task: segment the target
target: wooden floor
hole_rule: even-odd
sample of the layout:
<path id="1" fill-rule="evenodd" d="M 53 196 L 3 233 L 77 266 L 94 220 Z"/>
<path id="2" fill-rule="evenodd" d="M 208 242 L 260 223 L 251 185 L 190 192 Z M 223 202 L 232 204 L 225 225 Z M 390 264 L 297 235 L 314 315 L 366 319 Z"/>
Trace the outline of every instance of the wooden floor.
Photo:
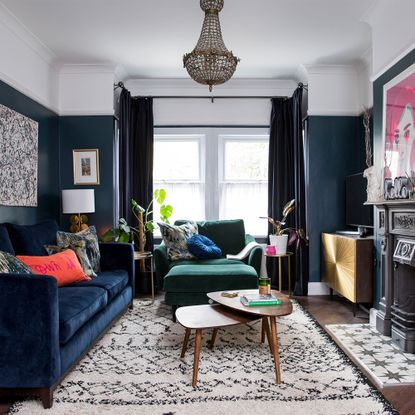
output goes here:
<path id="1" fill-rule="evenodd" d="M 354 318 L 351 303 L 336 296 L 332 300 L 327 296 L 311 296 L 309 297 L 296 297 L 302 306 L 309 311 L 312 316 L 323 326 L 327 324 L 346 323 L 346 324 L 359 323 L 364 323 L 368 322 L 368 315 L 359 308 Z M 381 391 L 386 398 L 391 402 L 401 415 L 415 415 L 415 385 L 413 386 L 398 386 L 383 388 Z M 4 415 L 11 403 L 0 402 L 0 415 Z"/>

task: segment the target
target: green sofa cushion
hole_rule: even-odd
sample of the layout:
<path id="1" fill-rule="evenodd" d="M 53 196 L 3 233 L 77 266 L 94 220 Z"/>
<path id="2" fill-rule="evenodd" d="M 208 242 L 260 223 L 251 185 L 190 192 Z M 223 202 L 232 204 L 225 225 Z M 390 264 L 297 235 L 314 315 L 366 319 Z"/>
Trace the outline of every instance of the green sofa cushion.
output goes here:
<path id="1" fill-rule="evenodd" d="M 202 221 L 197 222 L 198 228 L 198 233 L 211 239 L 222 251 L 222 255 L 226 257 L 226 254 L 238 254 L 245 246 L 245 231 L 243 219 L 236 219 L 234 220 Z M 188 222 L 184 220 L 174 222 L 178 225 Z"/>
<path id="2" fill-rule="evenodd" d="M 164 290 L 167 292 L 190 292 L 198 293 L 203 292 L 205 293 L 215 291 L 227 290 L 248 289 L 257 287 L 257 274 L 254 268 L 245 264 L 229 264 L 225 266 L 221 265 L 184 265 L 172 267 L 164 279 Z"/>
<path id="3" fill-rule="evenodd" d="M 182 260 L 171 262 L 170 261 L 169 267 L 171 268 L 180 265 L 223 265 L 227 266 L 231 264 L 243 264 L 243 262 L 238 260 L 229 260 L 225 258 L 220 258 L 216 259 L 194 260 Z"/>

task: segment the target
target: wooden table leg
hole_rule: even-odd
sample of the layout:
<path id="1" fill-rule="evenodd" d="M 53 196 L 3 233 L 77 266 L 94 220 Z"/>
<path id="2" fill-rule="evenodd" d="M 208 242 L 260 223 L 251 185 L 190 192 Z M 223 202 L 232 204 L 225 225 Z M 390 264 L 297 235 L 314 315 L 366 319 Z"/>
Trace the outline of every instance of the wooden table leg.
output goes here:
<path id="1" fill-rule="evenodd" d="M 197 328 L 196 333 L 195 345 L 194 358 L 193 377 L 192 386 L 195 387 L 197 383 L 198 370 L 201 344 L 202 336 L 202 330 Z"/>
<path id="2" fill-rule="evenodd" d="M 270 330 L 268 322 L 267 317 L 262 317 L 262 327 L 263 331 L 267 338 L 268 343 L 270 348 L 271 353 L 273 353 L 272 342 L 270 338 Z"/>
<path id="3" fill-rule="evenodd" d="M 293 295 L 292 294 L 291 287 L 291 259 L 290 255 L 287 256 L 288 268 L 288 278 L 289 292 L 289 296 Z"/>
<path id="4" fill-rule="evenodd" d="M 189 338 L 191 333 L 191 330 L 188 328 L 186 328 L 185 335 L 182 348 L 181 354 L 181 358 L 184 358 L 185 354 L 187 350 Z"/>
<path id="5" fill-rule="evenodd" d="M 279 291 L 282 292 L 282 268 L 281 257 L 278 257 L 278 261 L 279 277 Z"/>
<path id="6" fill-rule="evenodd" d="M 218 330 L 218 328 L 214 328 L 213 331 L 211 339 L 209 343 L 209 349 L 213 349 L 215 342 Z"/>
<path id="7" fill-rule="evenodd" d="M 261 343 L 264 343 L 265 339 L 265 330 L 264 321 L 264 317 L 262 318 L 261 331 Z"/>
<path id="8" fill-rule="evenodd" d="M 277 334 L 276 321 L 275 317 L 269 317 L 270 321 L 271 330 L 271 334 L 270 339 L 271 339 L 272 349 L 274 360 L 276 375 L 276 383 L 280 385 L 281 379 L 280 368 L 278 340 Z"/>

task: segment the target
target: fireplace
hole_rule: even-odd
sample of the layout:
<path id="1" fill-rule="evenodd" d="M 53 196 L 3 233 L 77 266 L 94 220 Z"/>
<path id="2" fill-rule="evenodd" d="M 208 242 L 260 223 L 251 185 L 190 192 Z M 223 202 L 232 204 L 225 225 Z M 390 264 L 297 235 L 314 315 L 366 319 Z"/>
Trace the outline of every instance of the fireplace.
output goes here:
<path id="1" fill-rule="evenodd" d="M 392 336 L 393 341 L 401 350 L 411 353 L 415 353 L 415 202 L 407 200 L 402 201 L 387 201 L 377 205 L 377 230 L 381 246 L 381 261 L 380 265 L 381 283 L 381 298 L 377 315 L 376 327 L 383 335 Z"/>

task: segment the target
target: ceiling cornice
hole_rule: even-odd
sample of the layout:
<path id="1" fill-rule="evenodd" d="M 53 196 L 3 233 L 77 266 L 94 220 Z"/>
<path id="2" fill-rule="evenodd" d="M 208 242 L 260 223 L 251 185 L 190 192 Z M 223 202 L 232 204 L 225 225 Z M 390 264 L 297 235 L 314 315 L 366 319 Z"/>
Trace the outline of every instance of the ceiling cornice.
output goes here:
<path id="1" fill-rule="evenodd" d="M 56 56 L 51 49 L 50 49 L 36 36 L 5 6 L 0 1 L 0 22 L 5 26 L 16 36 L 21 40 L 40 57 L 47 63 L 50 65 L 56 60 Z"/>

